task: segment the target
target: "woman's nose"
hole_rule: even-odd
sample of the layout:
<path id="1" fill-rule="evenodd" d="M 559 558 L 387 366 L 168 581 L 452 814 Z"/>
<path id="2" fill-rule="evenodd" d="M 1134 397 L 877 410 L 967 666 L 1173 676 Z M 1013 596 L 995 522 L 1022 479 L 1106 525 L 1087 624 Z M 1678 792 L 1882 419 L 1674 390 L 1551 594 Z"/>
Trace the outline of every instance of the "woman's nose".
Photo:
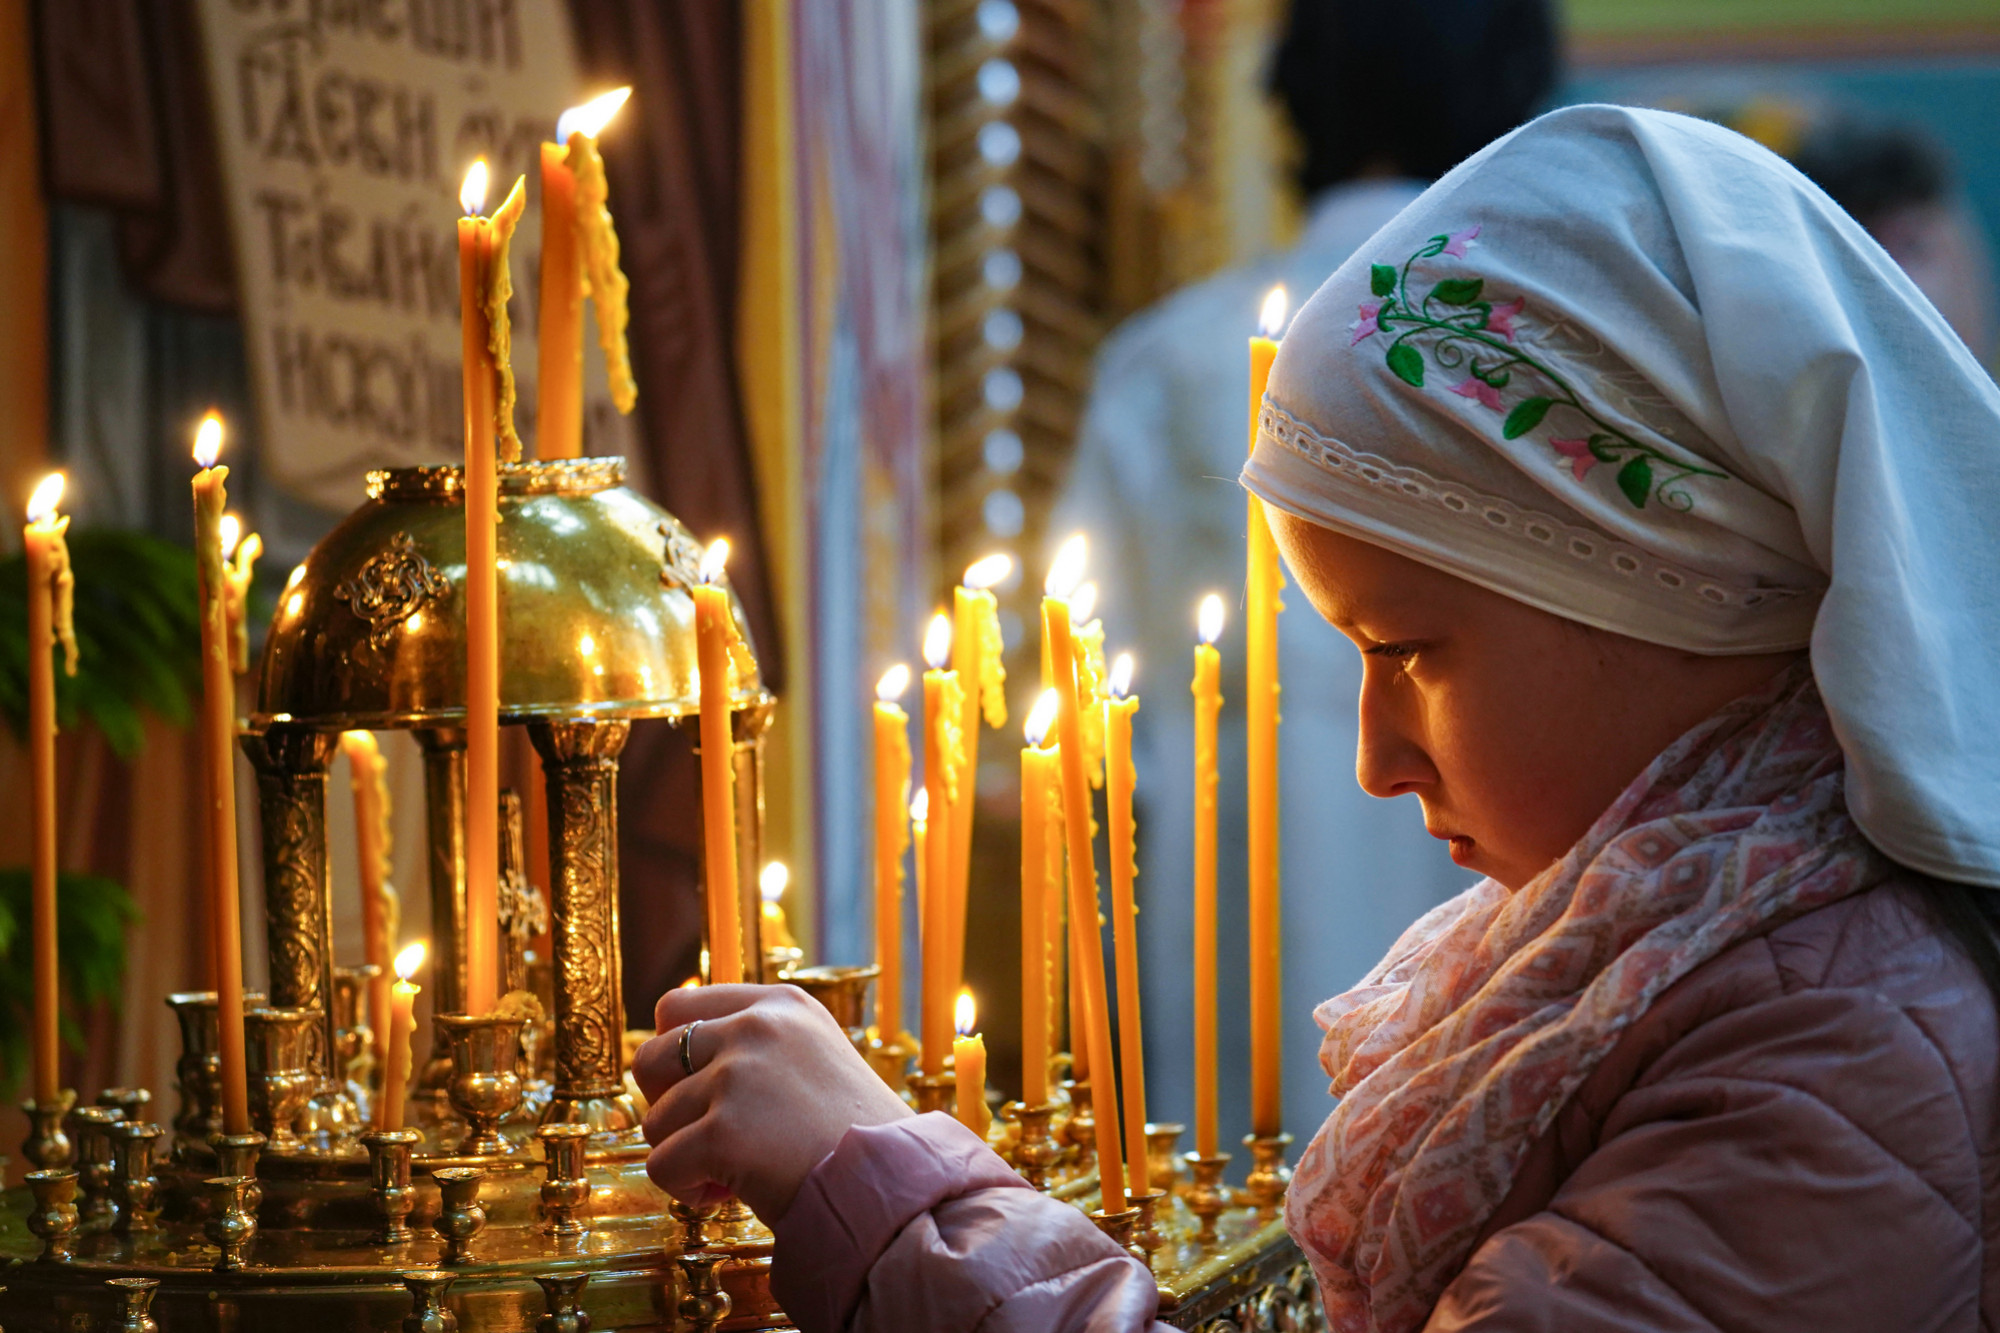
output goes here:
<path id="1" fill-rule="evenodd" d="M 1406 700 L 1398 697 L 1401 690 L 1364 679 L 1359 701 L 1359 719 L 1356 764 L 1357 781 L 1364 791 L 1375 797 L 1388 798 L 1424 790 L 1437 782 L 1438 774 L 1423 745 Z"/>

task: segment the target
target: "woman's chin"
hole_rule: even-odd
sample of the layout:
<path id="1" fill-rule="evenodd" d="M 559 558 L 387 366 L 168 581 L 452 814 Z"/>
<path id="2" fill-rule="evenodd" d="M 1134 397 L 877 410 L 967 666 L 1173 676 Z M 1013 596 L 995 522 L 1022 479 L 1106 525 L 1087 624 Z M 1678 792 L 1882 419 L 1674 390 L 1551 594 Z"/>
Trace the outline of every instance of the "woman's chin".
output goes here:
<path id="1" fill-rule="evenodd" d="M 1477 870 L 1481 868 L 1477 863 L 1479 848 L 1475 840 L 1467 836 L 1459 835 L 1448 838 L 1448 849 L 1452 860 L 1462 867 Z"/>

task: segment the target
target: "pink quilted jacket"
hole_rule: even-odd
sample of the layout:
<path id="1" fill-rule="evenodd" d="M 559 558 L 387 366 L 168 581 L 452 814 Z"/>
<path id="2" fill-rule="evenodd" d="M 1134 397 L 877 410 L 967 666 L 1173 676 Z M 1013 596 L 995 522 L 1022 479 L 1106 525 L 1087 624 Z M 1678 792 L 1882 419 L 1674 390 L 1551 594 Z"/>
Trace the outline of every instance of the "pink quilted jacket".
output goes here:
<path id="1" fill-rule="evenodd" d="M 1964 1333 L 2000 1327 L 2000 1091 L 1995 1088 L 2000 1022 L 1978 971 L 1931 924 L 1916 890 L 1892 883 L 1804 916 L 1722 954 L 1669 989 L 1629 1030 L 1536 1144 L 1472 1258 L 1436 1307 L 1426 1329 L 1575 1333 L 1798 1330 L 1802 1333 Z M 936 1115 L 851 1132 L 810 1178 L 778 1228 L 773 1290 L 805 1333 L 1118 1332 L 1155 1328 L 1153 1282 L 1070 1207 L 1039 1197 L 955 1121 Z"/>

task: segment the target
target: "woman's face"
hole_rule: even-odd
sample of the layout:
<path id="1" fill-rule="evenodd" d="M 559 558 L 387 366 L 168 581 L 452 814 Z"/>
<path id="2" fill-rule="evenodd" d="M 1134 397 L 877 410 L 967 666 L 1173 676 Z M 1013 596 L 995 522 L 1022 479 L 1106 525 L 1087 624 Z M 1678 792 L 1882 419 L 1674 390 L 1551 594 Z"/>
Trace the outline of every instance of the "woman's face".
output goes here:
<path id="1" fill-rule="evenodd" d="M 1383 549 L 1269 510 L 1276 539 L 1306 597 L 1363 655 L 1356 776 L 1364 790 L 1378 797 L 1417 795 L 1431 835 L 1448 841 L 1454 862 L 1518 889 L 1569 849 L 1650 760 L 1695 723 L 1764 682 L 1799 654 L 1703 658 L 1563 620 Z"/>

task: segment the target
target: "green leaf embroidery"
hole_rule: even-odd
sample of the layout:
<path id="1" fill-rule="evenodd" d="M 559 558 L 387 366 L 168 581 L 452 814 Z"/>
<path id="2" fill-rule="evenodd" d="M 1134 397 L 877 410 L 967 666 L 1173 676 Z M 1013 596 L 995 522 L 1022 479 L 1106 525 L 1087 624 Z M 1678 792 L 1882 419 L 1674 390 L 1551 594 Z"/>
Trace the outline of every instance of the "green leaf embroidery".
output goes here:
<path id="1" fill-rule="evenodd" d="M 1643 509 L 1651 495 L 1653 484 L 1653 475 L 1649 461 L 1644 457 L 1634 457 L 1624 464 L 1616 475 L 1617 484 L 1630 503 L 1636 508 Z"/>
<path id="2" fill-rule="evenodd" d="M 1421 354 L 1408 344 L 1397 344 L 1388 350 L 1386 357 L 1388 368 L 1399 378 L 1413 387 L 1421 388 L 1424 384 L 1424 363 Z"/>
<path id="3" fill-rule="evenodd" d="M 1616 442 L 1615 437 L 1605 434 L 1594 434 L 1589 437 L 1588 445 L 1589 451 L 1597 461 L 1605 463 L 1617 462 L 1620 456 L 1614 447 Z"/>
<path id="4" fill-rule="evenodd" d="M 1395 290 L 1397 283 L 1397 271 L 1393 266 L 1374 263 L 1371 267 L 1371 284 L 1372 294 L 1377 297 L 1387 297 Z"/>
<path id="5" fill-rule="evenodd" d="M 1503 438 L 1511 440 L 1519 437 L 1538 426 L 1554 402 L 1551 398 L 1544 396 L 1534 396 L 1521 401 L 1507 414 L 1502 430 Z"/>
<path id="6" fill-rule="evenodd" d="M 1432 290 L 1431 298 L 1449 304 L 1463 306 L 1470 305 L 1478 301 L 1483 290 L 1483 279 L 1470 279 L 1454 278 L 1440 281 Z"/>

